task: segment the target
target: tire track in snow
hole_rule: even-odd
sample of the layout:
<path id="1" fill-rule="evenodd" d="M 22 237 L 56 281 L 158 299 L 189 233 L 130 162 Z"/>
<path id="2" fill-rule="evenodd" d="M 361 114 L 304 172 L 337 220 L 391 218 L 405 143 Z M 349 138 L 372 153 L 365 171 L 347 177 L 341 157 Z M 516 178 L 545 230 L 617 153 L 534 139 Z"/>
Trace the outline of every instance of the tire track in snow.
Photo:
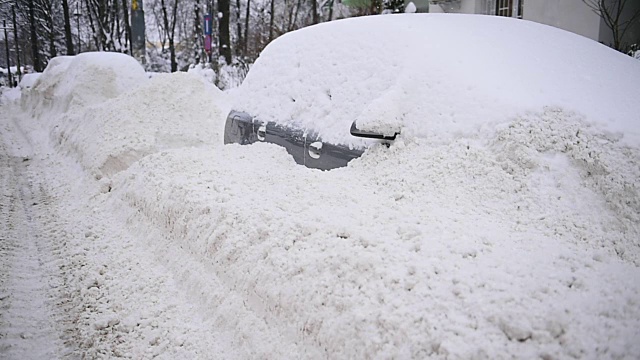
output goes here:
<path id="1" fill-rule="evenodd" d="M 42 188 L 38 187 L 30 170 L 31 159 L 26 156 L 15 156 L 15 152 L 21 153 L 30 152 L 30 146 L 24 137 L 9 123 L 5 121 L 3 132 L 6 136 L 0 139 L 1 186 L 2 196 L 0 200 L 0 217 L 2 225 L 2 234 L 0 238 L 0 250 L 2 257 L 0 264 L 0 351 L 1 357 L 9 359 L 34 359 L 57 358 L 62 346 L 58 330 L 55 325 L 56 317 L 53 309 L 56 296 L 54 290 L 59 275 L 51 269 L 53 257 L 50 239 L 40 231 L 39 222 L 46 217 L 48 202 Z M 10 150 L 7 143 L 12 140 L 13 143 Z M 5 137 L 12 133 L 14 138 Z"/>
<path id="2" fill-rule="evenodd" d="M 30 118 L 24 117 L 12 124 L 7 124 L 11 119 L 1 119 L 0 125 L 11 130 L 3 131 L 5 143 L 10 144 L 21 138 L 25 144 L 32 138 L 35 155 L 28 172 L 33 183 L 30 192 L 51 197 L 51 204 L 31 215 L 38 226 L 34 232 L 43 236 L 50 246 L 47 250 L 53 255 L 43 264 L 51 264 L 50 271 L 59 274 L 59 280 L 54 286 L 55 299 L 51 299 L 59 332 L 53 335 L 58 347 L 63 340 L 65 348 L 41 356 L 27 354 L 24 358 L 107 358 L 120 357 L 142 359 L 239 358 L 248 352 L 239 344 L 234 344 L 229 328 L 217 330 L 215 322 L 207 317 L 207 309 L 194 302 L 189 294 L 184 294 L 180 276 L 176 276 L 156 254 L 149 254 L 149 249 L 137 239 L 137 235 L 125 221 L 104 204 L 108 190 L 87 173 L 72 159 L 56 151 L 42 123 L 32 123 Z M 185 263 L 186 273 L 200 271 Z M 19 146 L 12 144 L 11 148 L 20 152 Z M 16 270 L 7 268 L 6 274 L 12 274 Z M 4 358 L 4 353 L 0 350 L 0 358 Z"/>

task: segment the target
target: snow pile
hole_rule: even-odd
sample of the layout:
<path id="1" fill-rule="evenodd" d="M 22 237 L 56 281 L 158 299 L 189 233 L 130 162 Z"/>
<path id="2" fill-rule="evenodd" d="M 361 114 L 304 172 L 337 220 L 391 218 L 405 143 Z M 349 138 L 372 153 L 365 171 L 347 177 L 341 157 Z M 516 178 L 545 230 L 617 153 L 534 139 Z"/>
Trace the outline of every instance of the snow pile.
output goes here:
<path id="1" fill-rule="evenodd" d="M 32 88 L 35 84 L 36 82 L 42 74 L 40 73 L 29 73 L 31 74 L 27 74 L 23 75 L 22 79 L 19 84 L 20 89 L 23 91 Z"/>
<path id="2" fill-rule="evenodd" d="M 193 65 L 189 67 L 188 73 L 190 73 L 203 78 L 204 79 L 208 82 L 212 84 L 214 84 L 216 80 L 216 75 L 212 68 L 208 68 L 210 67 L 205 68 L 202 64 L 196 64 L 198 65 Z"/>
<path id="3" fill-rule="evenodd" d="M 171 148 L 209 144 L 222 144 L 222 131 L 227 110 L 224 104 L 224 97 L 221 91 L 200 79 L 185 73 L 158 74 L 133 91 L 125 93 L 108 101 L 64 114 L 51 133 L 53 141 L 62 149 L 78 160 L 81 165 L 99 179 L 113 174 L 125 169 L 132 163 L 146 155 Z"/>
<path id="4" fill-rule="evenodd" d="M 434 144 L 425 139 L 399 140 L 390 148 L 374 147 L 347 167 L 324 173 L 295 165 L 284 149 L 266 144 L 232 145 L 214 149 L 182 149 L 157 153 L 142 159 L 114 180 L 111 200 L 116 208 L 121 200 L 131 208 L 126 222 L 140 224 L 139 235 L 159 249 L 181 248 L 187 251 L 168 260 L 166 266 L 180 268 L 187 263 L 207 264 L 213 272 L 199 275 L 190 273 L 182 280 L 199 290 L 210 281 L 223 284 L 197 293 L 196 297 L 207 303 L 223 325 L 231 322 L 228 305 L 215 310 L 229 292 L 244 299 L 238 309 L 256 314 L 263 322 L 243 318 L 234 335 L 249 354 L 267 357 L 439 358 L 502 357 L 632 357 L 639 352 L 640 306 L 640 244 L 638 179 L 640 175 L 640 152 L 598 127 L 586 126 L 582 116 L 551 108 L 542 113 L 531 113 L 490 131 L 460 137 L 448 143 Z M 262 331 L 265 327 L 273 331 L 265 345 Z"/>
<path id="5" fill-rule="evenodd" d="M 178 73 L 170 75 L 159 74 L 149 79 L 140 66 L 133 58 L 119 53 L 84 53 L 74 57 L 65 56 L 52 59 L 43 74 L 37 78 L 32 86 L 24 88 L 21 100 L 22 108 L 38 118 L 46 117 L 53 143 L 77 160 L 81 165 L 98 179 L 111 175 L 126 168 L 141 157 L 165 149 L 186 146 L 196 146 L 209 143 L 222 143 L 221 133 L 225 114 L 228 110 L 221 91 L 193 75 Z M 109 185 L 104 185 L 106 191 Z"/>
<path id="6" fill-rule="evenodd" d="M 243 63 L 234 63 L 230 65 L 227 64 L 221 59 L 218 64 L 217 77 L 216 85 L 220 88 L 224 90 L 234 89 L 241 85 L 248 72 L 251 65 Z"/>
<path id="7" fill-rule="evenodd" d="M 13 103 L 20 99 L 21 97 L 21 93 L 19 88 L 14 88 L 0 87 L 0 104 L 4 106 L 4 105 Z"/>
<path id="8" fill-rule="evenodd" d="M 318 130 L 326 142 L 358 143 L 348 133 L 354 119 L 364 128 L 386 132 L 400 128 L 405 136 L 426 137 L 433 141 L 447 141 L 461 134 L 470 134 L 488 123 L 499 123 L 529 111 L 539 112 L 548 105 L 582 113 L 588 123 L 598 123 L 609 131 L 622 134 L 629 143 L 640 143 L 640 101 L 640 62 L 581 36 L 541 24 L 510 18 L 453 14 L 405 14 L 380 17 L 362 17 L 321 24 L 283 35 L 270 44 L 262 53 L 236 94 L 235 109 L 246 111 L 264 120 L 276 120 Z"/>
<path id="9" fill-rule="evenodd" d="M 76 56 L 62 56 L 51 59 L 47 67 L 30 90 L 24 93 L 22 99 L 22 108 L 27 111 L 31 111 L 34 116 L 38 117 L 45 113 L 48 117 L 53 112 L 65 112 L 72 109 L 77 110 L 93 104 L 98 104 L 113 98 L 146 82 L 147 78 L 142 67 L 132 57 L 118 53 L 99 52 L 101 53 L 83 53 Z"/>

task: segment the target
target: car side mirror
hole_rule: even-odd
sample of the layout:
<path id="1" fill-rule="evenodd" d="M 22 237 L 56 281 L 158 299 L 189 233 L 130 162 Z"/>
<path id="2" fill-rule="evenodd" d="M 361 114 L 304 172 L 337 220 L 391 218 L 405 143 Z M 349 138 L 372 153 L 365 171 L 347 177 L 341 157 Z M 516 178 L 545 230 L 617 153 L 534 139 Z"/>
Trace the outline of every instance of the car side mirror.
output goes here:
<path id="1" fill-rule="evenodd" d="M 351 126 L 350 131 L 351 135 L 357 137 L 369 138 L 385 140 L 395 140 L 397 135 L 400 133 L 397 131 L 392 135 L 385 134 L 368 131 L 358 129 L 355 120 Z"/>

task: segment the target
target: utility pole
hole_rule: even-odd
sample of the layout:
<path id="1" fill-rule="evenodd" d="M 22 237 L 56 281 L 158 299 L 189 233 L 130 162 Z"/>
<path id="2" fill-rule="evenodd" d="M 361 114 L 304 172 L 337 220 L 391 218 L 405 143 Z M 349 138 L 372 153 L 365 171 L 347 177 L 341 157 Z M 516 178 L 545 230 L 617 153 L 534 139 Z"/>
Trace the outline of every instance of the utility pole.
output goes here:
<path id="1" fill-rule="evenodd" d="M 6 24 L 6 20 L 3 20 L 3 26 L 5 42 L 6 53 L 6 57 L 8 74 L 9 87 L 13 87 L 13 81 L 10 66 L 11 68 L 10 59 L 10 55 L 8 41 L 7 28 Z"/>
<path id="2" fill-rule="evenodd" d="M 15 7 L 13 5 L 12 8 L 12 17 L 13 23 L 14 37 L 14 41 L 16 53 L 17 72 L 18 80 L 19 81 L 21 81 L 22 75 L 20 57 L 19 43 L 17 26 L 16 17 Z"/>

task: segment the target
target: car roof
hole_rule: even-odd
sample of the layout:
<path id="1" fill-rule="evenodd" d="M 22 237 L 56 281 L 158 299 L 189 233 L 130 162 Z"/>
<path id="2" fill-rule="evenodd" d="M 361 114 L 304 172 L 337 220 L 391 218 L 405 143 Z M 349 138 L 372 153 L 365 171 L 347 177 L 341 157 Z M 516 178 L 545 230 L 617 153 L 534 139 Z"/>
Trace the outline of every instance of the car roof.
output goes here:
<path id="1" fill-rule="evenodd" d="M 275 121 L 315 130 L 327 141 L 357 145 L 361 140 L 349 136 L 349 128 L 353 121 L 372 130 L 383 130 L 388 126 L 401 128 L 404 136 L 427 137 L 434 141 L 445 141 L 462 133 L 472 133 L 486 125 L 503 122 L 528 112 L 541 112 L 547 107 L 558 107 L 584 116 L 587 121 L 601 123 L 610 131 L 620 133 L 637 143 L 640 108 L 640 62 L 587 38 L 552 27 L 519 19 L 479 15 L 445 14 L 399 14 L 353 18 L 324 23 L 285 34 L 266 47 L 236 92 L 237 109 L 246 111 L 265 121 Z"/>

